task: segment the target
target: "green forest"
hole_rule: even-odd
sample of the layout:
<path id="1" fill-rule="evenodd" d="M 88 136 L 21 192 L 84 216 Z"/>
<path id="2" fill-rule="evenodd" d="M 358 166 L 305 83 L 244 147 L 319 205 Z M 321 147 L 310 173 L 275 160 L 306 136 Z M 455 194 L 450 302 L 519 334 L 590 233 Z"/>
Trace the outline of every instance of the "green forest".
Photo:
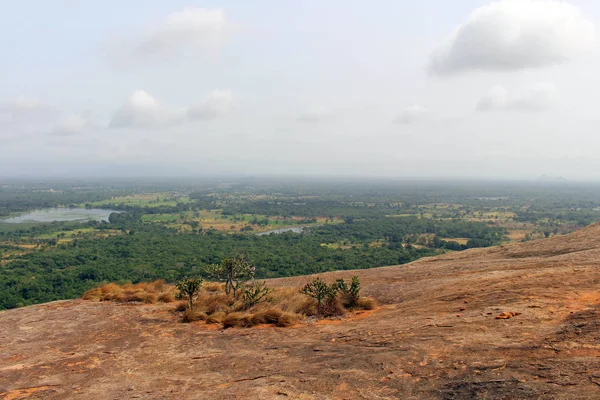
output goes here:
<path id="1" fill-rule="evenodd" d="M 571 187 L 558 197 L 552 187 L 496 184 L 432 183 L 418 185 L 413 182 L 285 182 L 251 179 L 225 184 L 217 180 L 198 182 L 163 181 L 131 182 L 13 182 L 0 185 L 0 268 L 0 310 L 55 300 L 79 297 L 85 291 L 106 282 L 134 283 L 159 279 L 173 282 L 185 276 L 203 276 L 203 266 L 243 252 L 255 266 L 258 279 L 310 274 L 343 269 L 360 269 L 405 264 L 425 256 L 563 234 L 600 219 L 599 204 L 594 196 L 600 192 L 596 187 Z M 10 224 L 10 218 L 34 210 L 55 207 L 66 210 L 99 208 L 114 210 L 106 222 L 94 220 L 38 223 L 31 221 Z"/>

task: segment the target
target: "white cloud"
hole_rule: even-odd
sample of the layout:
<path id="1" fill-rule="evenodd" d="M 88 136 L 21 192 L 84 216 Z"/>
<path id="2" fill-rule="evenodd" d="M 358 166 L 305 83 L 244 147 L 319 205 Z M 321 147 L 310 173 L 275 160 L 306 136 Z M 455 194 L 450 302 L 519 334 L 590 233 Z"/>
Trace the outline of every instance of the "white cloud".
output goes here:
<path id="1" fill-rule="evenodd" d="M 150 129 L 179 124 L 185 121 L 185 110 L 174 110 L 164 107 L 154 98 L 146 92 L 142 90 L 136 90 L 130 96 L 123 106 L 114 113 L 110 122 L 110 127 L 115 128 L 123 128 L 127 127 L 134 128 L 146 128 Z"/>
<path id="2" fill-rule="evenodd" d="M 557 102 L 558 98 L 557 92 L 555 86 L 549 82 L 542 82 L 525 88 L 522 92 L 512 95 L 503 86 L 496 86 L 491 88 L 479 101 L 476 106 L 476 111 L 508 110 L 523 111 L 542 111 L 551 107 Z"/>
<path id="3" fill-rule="evenodd" d="M 25 96 L 20 96 L 13 100 L 0 104 L 0 138 L 2 143 L 15 142 L 23 142 L 48 133 L 51 129 L 55 119 L 59 112 L 53 107 L 49 106 L 34 98 Z"/>
<path id="4" fill-rule="evenodd" d="M 224 10 L 219 8 L 212 9 L 197 7 L 188 7 L 180 11 L 169 14 L 164 21 L 133 38 L 118 38 L 109 43 L 109 54 L 120 62 L 153 59 L 159 59 L 182 53 L 191 47 L 194 51 L 218 44 L 226 37 L 230 29 L 230 25 L 226 18 Z"/>
<path id="5" fill-rule="evenodd" d="M 513 70 L 541 67 L 563 63 L 581 51 L 591 48 L 595 41 L 594 25 L 584 17 L 579 8 L 563 1 L 553 0 L 504 0 L 494 2 L 476 9 L 469 16 L 466 22 L 458 27 L 453 34 L 432 54 L 429 66 L 430 72 L 440 75 L 447 75 L 472 70 Z"/>
<path id="6" fill-rule="evenodd" d="M 58 113 L 56 109 L 42 103 L 42 102 L 35 98 L 24 96 L 19 96 L 12 101 L 4 103 L 0 103 L 0 124 L 5 124 L 9 123 L 14 124 L 40 122 L 48 121 L 55 117 Z"/>
<path id="7" fill-rule="evenodd" d="M 500 86 L 494 86 L 480 99 L 475 108 L 479 111 L 484 111 L 496 109 L 505 108 L 508 103 L 508 91 L 504 87 Z"/>
<path id="8" fill-rule="evenodd" d="M 202 103 L 188 107 L 188 117 L 191 119 L 200 119 L 204 120 L 217 118 L 227 114 L 232 110 L 234 100 L 232 91 L 228 90 L 213 90 Z"/>
<path id="9" fill-rule="evenodd" d="M 130 96 L 124 104 L 114 113 L 110 122 L 109 126 L 113 128 L 135 128 L 156 129 L 183 124 L 196 120 L 208 120 L 217 118 L 225 115 L 230 112 L 233 106 L 234 98 L 233 93 L 229 90 L 215 90 L 209 93 L 205 100 L 194 106 L 176 108 L 165 106 L 160 103 L 153 97 L 143 90 L 135 90 Z"/>
<path id="10" fill-rule="evenodd" d="M 425 119 L 429 116 L 429 112 L 425 107 L 415 104 L 408 107 L 401 111 L 394 121 L 395 123 L 402 124 L 411 124 Z"/>
<path id="11" fill-rule="evenodd" d="M 32 97 L 21 95 L 15 99 L 13 103 L 15 107 L 22 109 L 36 109 L 42 107 L 42 106 L 41 102 L 37 99 Z"/>
<path id="12" fill-rule="evenodd" d="M 52 134 L 56 136 L 70 136 L 79 135 L 85 132 L 86 128 L 88 128 L 92 125 L 88 119 L 78 114 L 69 113 L 67 114 L 63 114 L 58 118 L 52 131 Z"/>
<path id="13" fill-rule="evenodd" d="M 297 118 L 298 122 L 315 123 L 322 122 L 334 118 L 335 114 L 334 112 L 325 108 L 321 107 L 316 107 L 305 112 L 299 115 Z"/>

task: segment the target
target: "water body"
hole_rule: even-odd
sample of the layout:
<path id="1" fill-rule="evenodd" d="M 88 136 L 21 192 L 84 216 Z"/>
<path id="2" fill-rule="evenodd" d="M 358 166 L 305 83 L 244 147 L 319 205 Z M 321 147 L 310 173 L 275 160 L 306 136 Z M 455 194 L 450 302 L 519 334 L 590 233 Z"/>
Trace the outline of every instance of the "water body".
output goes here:
<path id="1" fill-rule="evenodd" d="M 92 220 L 101 221 L 107 221 L 110 214 L 117 211 L 105 209 L 64 208 L 49 208 L 36 210 L 14 217 L 8 219 L 0 220 L 3 223 L 45 223 L 57 221 L 61 222 L 72 221 L 88 221 Z"/>
<path id="2" fill-rule="evenodd" d="M 306 227 L 289 227 L 287 228 L 282 228 L 271 230 L 265 232 L 259 233 L 257 233 L 257 236 L 262 236 L 272 234 L 280 234 L 285 232 L 289 232 L 300 233 L 304 231 Z"/>

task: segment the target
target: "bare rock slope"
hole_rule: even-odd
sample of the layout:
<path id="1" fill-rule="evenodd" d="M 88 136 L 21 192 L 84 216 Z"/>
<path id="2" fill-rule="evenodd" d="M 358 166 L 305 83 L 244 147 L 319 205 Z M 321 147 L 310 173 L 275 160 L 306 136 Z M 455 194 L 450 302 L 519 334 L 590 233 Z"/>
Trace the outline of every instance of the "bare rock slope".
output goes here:
<path id="1" fill-rule="evenodd" d="M 422 260 L 407 265 L 323 274 L 327 280 L 359 274 L 366 294 L 376 297 L 382 307 L 352 319 L 307 324 L 291 328 L 215 329 L 203 324 L 181 324 L 171 305 L 141 305 L 63 301 L 0 312 L 0 399 L 38 398 L 51 399 L 168 399 L 533 399 L 600 399 L 600 225 L 595 225 L 569 235 L 533 242 L 466 251 Z M 301 286 L 308 277 L 271 280 L 273 286 Z"/>

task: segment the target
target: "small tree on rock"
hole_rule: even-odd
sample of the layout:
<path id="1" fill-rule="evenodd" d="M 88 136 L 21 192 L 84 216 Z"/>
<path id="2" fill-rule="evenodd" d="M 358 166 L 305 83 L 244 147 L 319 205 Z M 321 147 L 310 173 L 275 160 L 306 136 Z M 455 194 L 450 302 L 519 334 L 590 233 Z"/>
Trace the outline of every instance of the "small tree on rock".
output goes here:
<path id="1" fill-rule="evenodd" d="M 246 286 L 243 291 L 242 296 L 243 296 L 244 308 L 248 309 L 266 300 L 267 300 L 267 296 L 272 290 L 266 287 L 266 282 L 256 282 L 256 281 L 251 284 Z"/>
<path id="2" fill-rule="evenodd" d="M 339 279 L 336 281 L 337 289 L 340 293 L 345 306 L 350 307 L 356 307 L 357 304 L 360 297 L 360 282 L 358 276 L 353 276 L 352 280 L 350 285 L 348 286 L 343 279 Z"/>
<path id="3" fill-rule="evenodd" d="M 199 294 L 202 285 L 203 279 L 201 278 L 188 278 L 186 277 L 176 282 L 176 286 L 179 291 L 178 298 L 182 299 L 187 298 L 188 302 L 189 309 L 192 310 L 195 297 Z"/>
<path id="4" fill-rule="evenodd" d="M 244 282 L 254 278 L 255 272 L 255 267 L 248 262 L 243 254 L 236 256 L 236 257 L 224 259 L 222 263 L 223 272 L 225 276 L 226 284 L 225 289 L 227 294 L 233 293 L 234 297 L 237 296 L 237 291 Z"/>
<path id="5" fill-rule="evenodd" d="M 306 284 L 300 292 L 313 298 L 317 301 L 317 310 L 319 314 L 327 314 L 327 311 L 334 302 L 337 294 L 337 283 L 328 284 L 320 278 L 316 278 L 311 282 Z"/>
<path id="6" fill-rule="evenodd" d="M 221 282 L 224 274 L 224 268 L 223 264 L 209 264 L 204 266 L 204 272 L 212 279 L 216 282 Z"/>

